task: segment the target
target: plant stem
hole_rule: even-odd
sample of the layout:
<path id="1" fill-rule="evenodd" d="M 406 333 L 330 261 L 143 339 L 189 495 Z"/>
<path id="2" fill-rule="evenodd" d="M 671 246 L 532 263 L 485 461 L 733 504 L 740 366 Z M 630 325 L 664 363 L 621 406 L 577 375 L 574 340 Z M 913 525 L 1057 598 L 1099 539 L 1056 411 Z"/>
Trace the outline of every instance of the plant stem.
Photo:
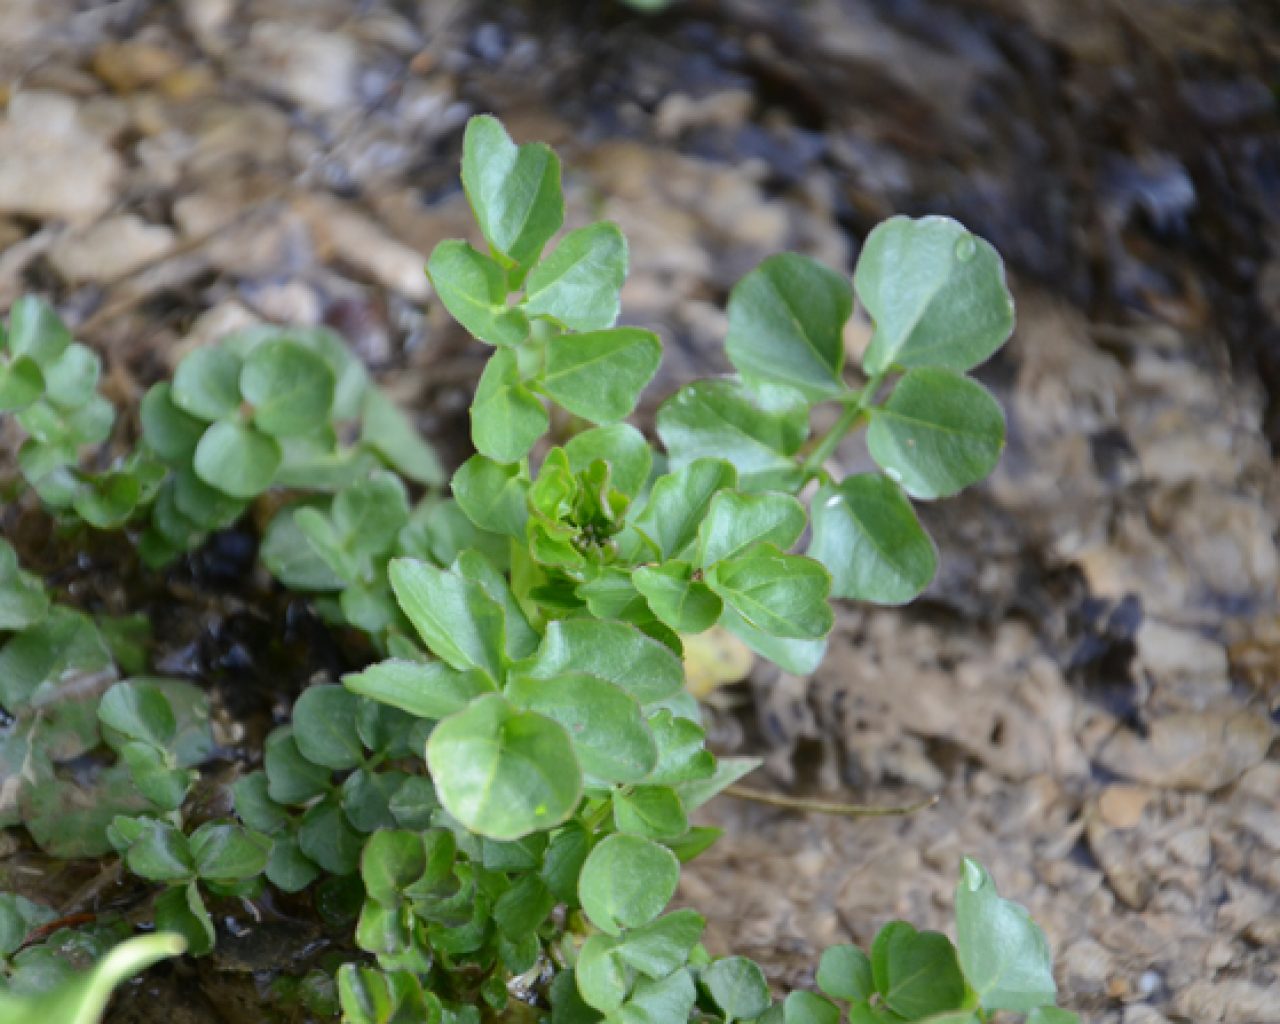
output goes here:
<path id="1" fill-rule="evenodd" d="M 808 813 L 816 813 L 850 818 L 902 816 L 914 813 L 936 805 L 941 798 L 935 795 L 910 805 L 885 807 L 860 805 L 792 797 L 733 784 L 724 790 L 726 794 L 771 806 Z"/>
<path id="2" fill-rule="evenodd" d="M 878 390 L 884 378 L 884 373 L 871 376 L 865 385 L 848 404 L 836 422 L 808 456 L 802 466 L 802 471 L 806 482 L 819 474 L 823 465 L 834 452 L 841 440 L 849 433 L 862 417 Z"/>

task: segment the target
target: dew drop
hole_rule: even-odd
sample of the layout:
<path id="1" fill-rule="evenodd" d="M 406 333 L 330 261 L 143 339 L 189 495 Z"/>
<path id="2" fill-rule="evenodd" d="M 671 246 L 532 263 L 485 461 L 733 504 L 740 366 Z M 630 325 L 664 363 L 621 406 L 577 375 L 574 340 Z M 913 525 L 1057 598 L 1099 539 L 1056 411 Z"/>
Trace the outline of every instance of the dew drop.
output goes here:
<path id="1" fill-rule="evenodd" d="M 972 235 L 966 234 L 956 242 L 954 251 L 957 261 L 964 263 L 970 261 L 976 254 L 976 244 Z"/>

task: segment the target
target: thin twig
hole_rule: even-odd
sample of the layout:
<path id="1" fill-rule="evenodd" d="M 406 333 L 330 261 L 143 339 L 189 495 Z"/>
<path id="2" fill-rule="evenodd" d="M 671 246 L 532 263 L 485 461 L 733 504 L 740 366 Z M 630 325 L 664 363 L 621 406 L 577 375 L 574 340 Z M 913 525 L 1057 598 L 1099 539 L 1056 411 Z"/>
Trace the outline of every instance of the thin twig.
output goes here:
<path id="1" fill-rule="evenodd" d="M 937 794 L 916 803 L 903 806 L 869 806 L 793 797 L 783 795 L 740 785 L 731 785 L 724 790 L 725 794 L 767 805 L 800 812 L 852 818 L 906 816 L 935 806 L 941 800 Z"/>

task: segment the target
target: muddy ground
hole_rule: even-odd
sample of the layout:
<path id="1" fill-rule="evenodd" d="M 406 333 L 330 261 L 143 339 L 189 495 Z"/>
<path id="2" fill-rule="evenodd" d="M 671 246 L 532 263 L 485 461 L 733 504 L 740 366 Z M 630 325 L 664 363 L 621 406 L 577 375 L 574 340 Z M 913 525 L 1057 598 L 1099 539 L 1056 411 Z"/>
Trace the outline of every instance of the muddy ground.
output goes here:
<path id="1" fill-rule="evenodd" d="M 651 18 L 612 2 L 438 0 L 2 0 L 0 33 L 0 308 L 33 287 L 54 298 L 79 335 L 107 356 L 111 394 L 125 406 L 190 347 L 246 322 L 327 323 L 340 329 L 454 463 L 466 455 L 466 403 L 482 359 L 433 300 L 420 267 L 434 243 L 472 230 L 456 177 L 462 124 L 473 111 L 496 111 L 519 139 L 546 139 L 565 157 L 571 223 L 611 216 L 628 232 L 633 258 L 623 318 L 662 331 L 669 357 L 646 408 L 687 378 L 720 369 L 728 288 L 767 253 L 796 248 L 850 271 L 865 231 L 890 212 L 952 214 L 995 243 L 1008 259 L 1020 317 L 1015 341 L 980 374 L 1009 412 L 1009 450 L 991 482 L 925 515 L 942 548 L 942 572 L 924 599 L 908 610 L 842 609 L 830 657 L 811 681 L 759 669 L 708 696 L 721 749 L 767 756 L 760 784 L 793 793 L 895 805 L 937 793 L 938 806 L 905 819 L 858 821 L 800 816 L 724 798 L 706 815 L 730 834 L 688 873 L 682 896 L 710 915 L 712 948 L 756 956 L 780 985 L 803 982 L 825 943 L 868 939 L 890 917 L 945 927 L 960 854 L 981 857 L 1006 893 L 1026 902 L 1052 939 L 1065 1002 L 1090 1022 L 1280 1022 L 1280 605 L 1277 601 L 1280 399 L 1280 12 L 1272 0 L 689 0 Z M 174 623 L 155 667 L 217 685 L 226 706 L 255 714 L 254 686 L 298 685 L 314 666 L 287 668 L 271 632 L 281 610 L 203 599 L 246 570 L 245 533 L 201 555 L 177 574 L 193 624 Z M 154 979 L 115 1019 L 142 1020 L 181 987 L 188 996 L 166 1021 L 255 1021 L 252 985 L 225 983 L 226 963 Z M 326 650 L 294 620 L 291 643 L 322 663 Z M 854 442 L 837 455 L 850 470 L 867 459 Z"/>

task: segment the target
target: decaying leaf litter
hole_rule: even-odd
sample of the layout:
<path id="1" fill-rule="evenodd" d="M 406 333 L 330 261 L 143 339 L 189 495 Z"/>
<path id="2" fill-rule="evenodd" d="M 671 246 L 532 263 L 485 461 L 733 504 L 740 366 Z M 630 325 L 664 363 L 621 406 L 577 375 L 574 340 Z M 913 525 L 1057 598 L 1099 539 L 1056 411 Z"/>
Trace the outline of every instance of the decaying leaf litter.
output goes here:
<path id="1" fill-rule="evenodd" d="M 938 793 L 938 806 L 909 818 L 853 821 L 792 815 L 726 798 L 711 813 L 730 835 L 686 879 L 686 896 L 712 912 L 712 944 L 759 958 L 779 983 L 797 980 L 828 942 L 865 941 L 890 916 L 942 927 L 959 856 L 973 853 L 1044 925 L 1059 955 L 1059 983 L 1086 1019 L 1137 1024 L 1280 1021 L 1280 766 L 1273 754 L 1280 660 L 1276 535 L 1280 481 L 1271 447 L 1280 435 L 1280 137 L 1273 89 L 1280 31 L 1266 5 L 981 0 L 909 4 L 694 2 L 650 20 L 613 5 L 365 4 L 211 0 L 101 5 L 19 0 L 0 11 L 0 70 L 9 105 L 0 132 L 0 304 L 35 286 L 53 295 L 81 337 L 107 354 L 111 395 L 124 407 L 190 348 L 246 322 L 327 323 L 339 329 L 455 462 L 466 454 L 466 406 L 481 362 L 431 297 L 421 266 L 436 242 L 470 230 L 455 171 L 462 122 L 474 110 L 497 110 L 517 137 L 546 139 L 567 155 L 570 224 L 608 216 L 631 240 L 633 272 L 623 296 L 625 321 L 660 329 L 671 356 L 649 406 L 710 364 L 728 287 L 767 254 L 791 247 L 849 269 L 866 228 L 891 211 L 951 213 L 996 244 L 1011 265 L 1020 315 L 1016 340 L 983 374 L 1009 411 L 1009 445 L 995 479 L 926 523 L 942 545 L 942 573 L 923 603 L 903 612 L 845 608 L 831 655 L 812 681 L 757 671 L 708 695 L 723 749 L 768 753 L 767 783 L 803 793 L 895 804 Z M 272 605 L 251 573 L 252 532 L 224 536 L 151 600 L 169 607 L 158 669 L 217 686 L 222 743 L 253 743 L 311 675 L 333 670 L 332 642 L 297 608 Z M 191 992 L 170 1019 L 254 1019 L 255 992 L 244 971 L 289 965 L 316 937 L 296 934 L 288 943 L 243 943 L 191 979 L 159 972 L 145 986 Z M 67 589 L 123 605 L 108 553 L 91 553 Z M 31 523 L 9 523 L 37 568 L 58 564 Z M 116 1011 L 118 1021 L 148 1019 L 140 999 Z M 850 471 L 868 458 L 853 446 L 834 456 Z M 714 651 L 707 672 L 734 677 Z"/>

